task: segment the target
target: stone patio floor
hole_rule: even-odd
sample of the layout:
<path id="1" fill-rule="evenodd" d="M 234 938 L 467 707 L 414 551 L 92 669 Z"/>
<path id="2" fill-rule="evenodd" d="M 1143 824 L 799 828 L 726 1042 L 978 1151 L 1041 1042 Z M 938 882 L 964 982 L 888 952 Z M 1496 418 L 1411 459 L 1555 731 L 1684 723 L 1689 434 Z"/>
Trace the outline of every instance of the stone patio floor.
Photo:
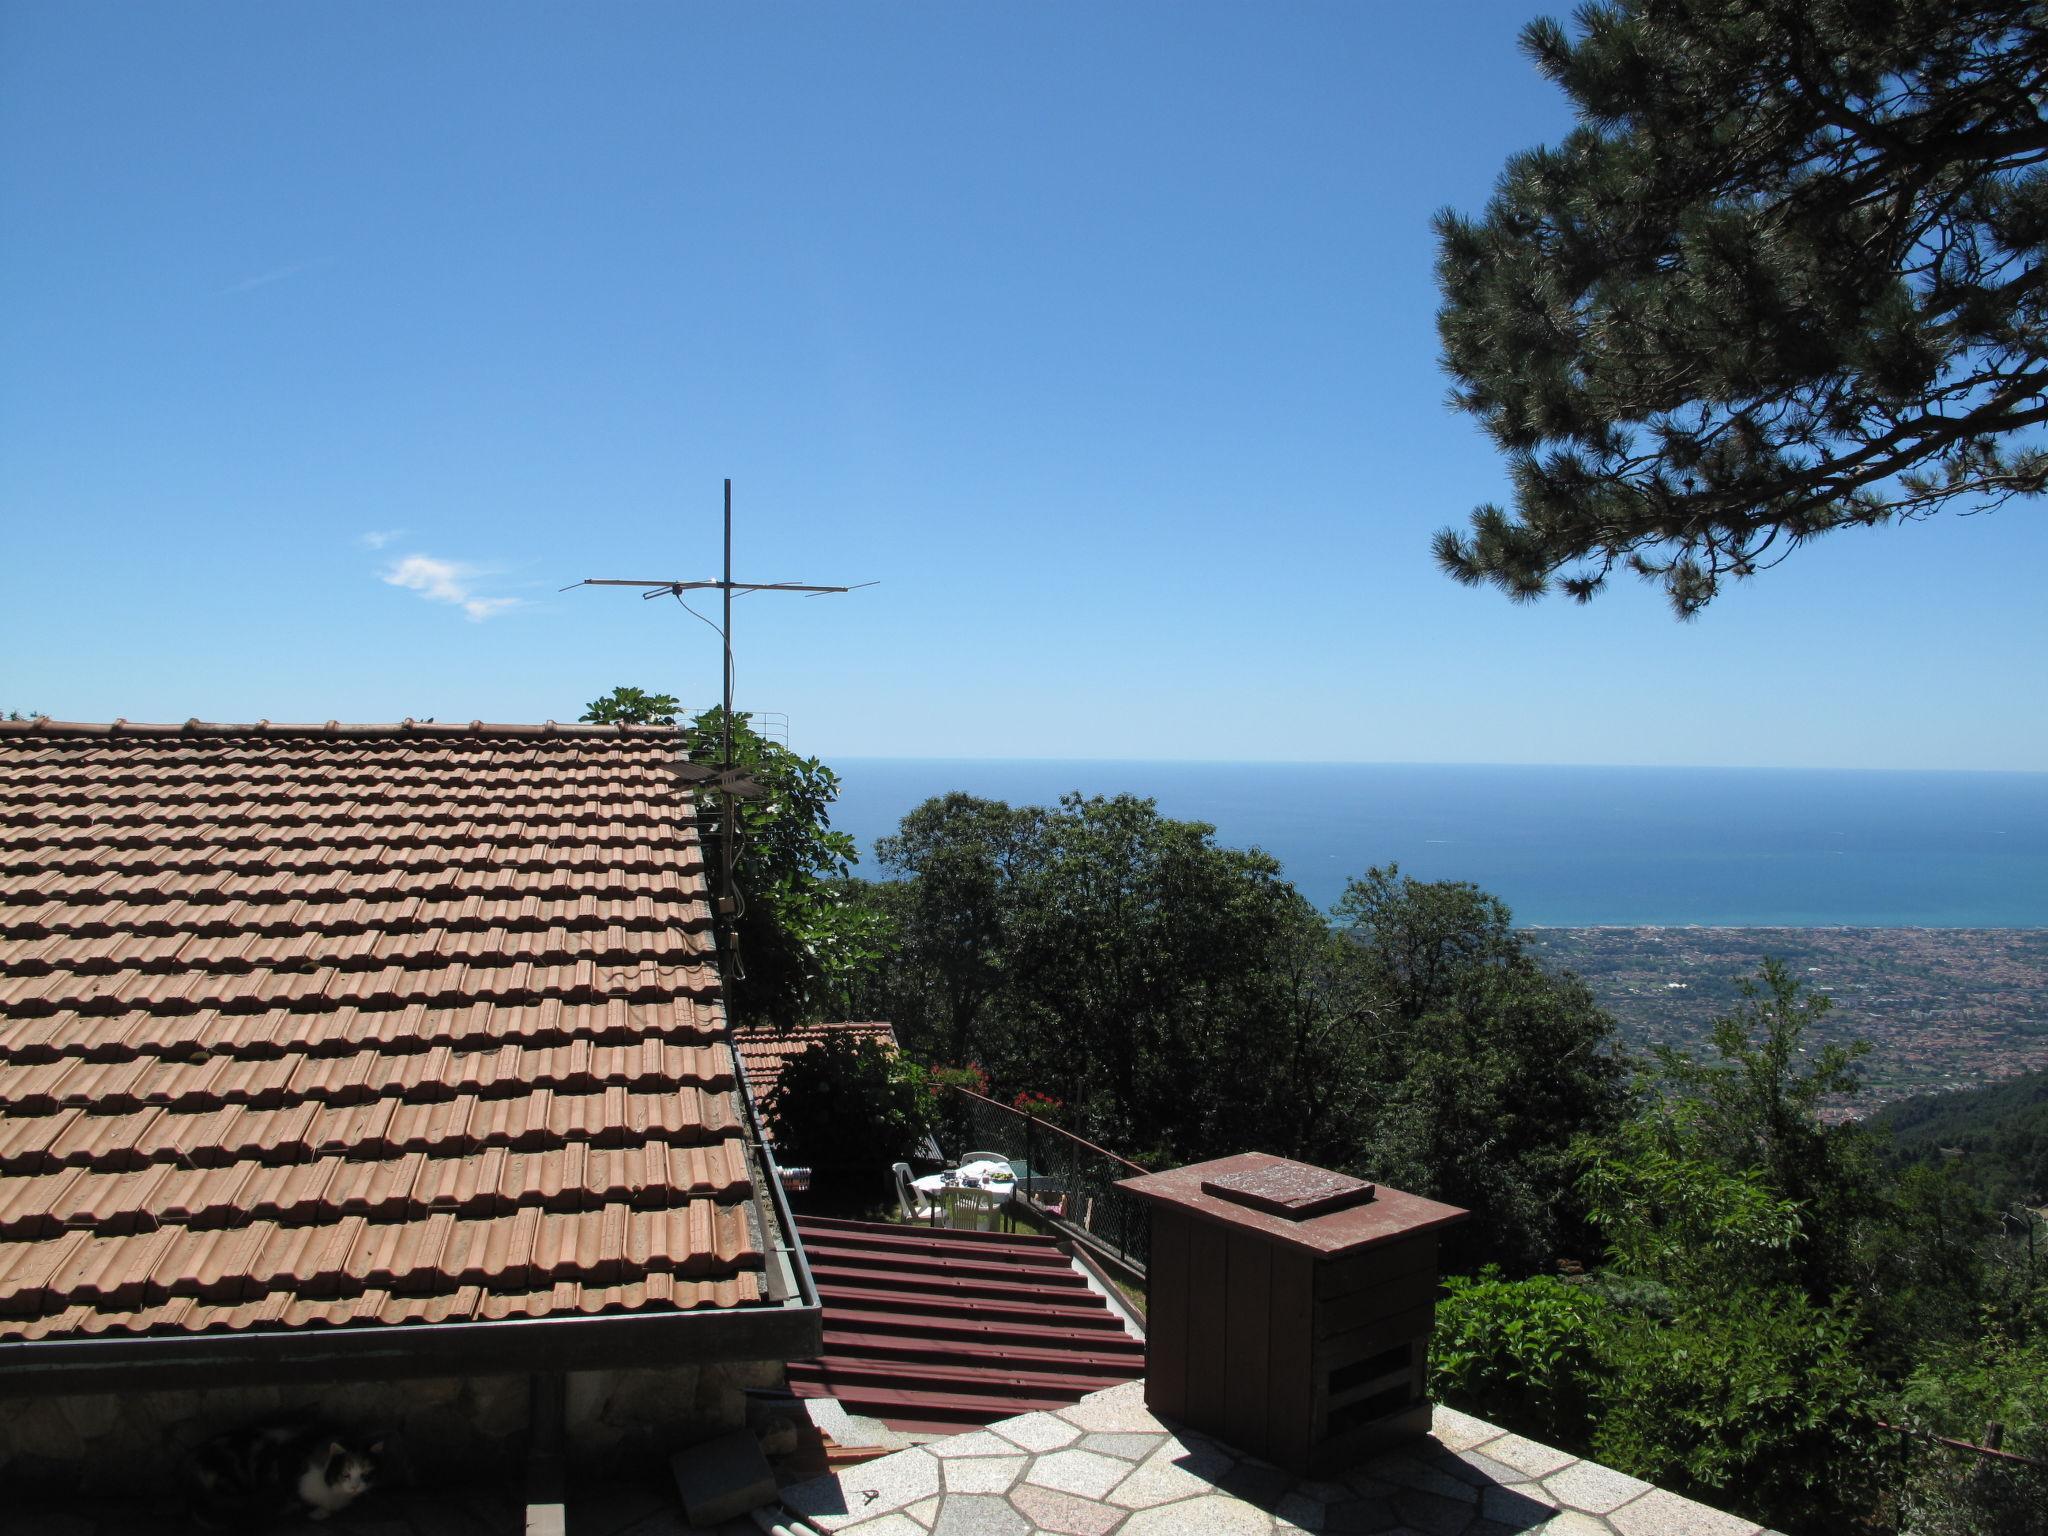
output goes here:
<path id="1" fill-rule="evenodd" d="M 1761 1536 L 1758 1526 L 1454 1411 L 1436 1408 L 1431 1436 L 1330 1480 L 1301 1480 L 1198 1433 L 1163 1424 L 1145 1409 L 1142 1380 L 1097 1393 L 1064 1410 L 1028 1414 L 882 1457 L 841 1473 L 783 1487 L 780 1504 L 706 1531 L 686 1522 L 664 1464 L 599 1484 L 571 1483 L 567 1536 L 807 1536 L 813 1532 L 875 1536 L 1285 1536 L 1298 1532 L 1382 1533 L 1391 1536 Z M 268 1536 L 520 1536 L 524 1508 L 507 1487 L 455 1486 L 378 1489 L 333 1521 L 291 1522 Z M 53 1505 L 0 1504 L 0 1531 L 7 1536 L 158 1536 L 189 1529 L 180 1507 L 75 1500 Z"/>
<path id="2" fill-rule="evenodd" d="M 1760 1526 L 1443 1407 L 1435 1410 L 1432 1436 L 1329 1480 L 1302 1480 L 1195 1432 L 1163 1424 L 1146 1409 L 1141 1380 L 1094 1394 L 1068 1409 L 1027 1414 L 782 1489 L 782 1505 L 798 1518 L 756 1511 L 762 1529 L 884 1536 L 1282 1536 L 1295 1532 L 1386 1533 L 1390 1536 L 1504 1536 L 1532 1531 L 1558 1536 L 1759 1536 Z"/>

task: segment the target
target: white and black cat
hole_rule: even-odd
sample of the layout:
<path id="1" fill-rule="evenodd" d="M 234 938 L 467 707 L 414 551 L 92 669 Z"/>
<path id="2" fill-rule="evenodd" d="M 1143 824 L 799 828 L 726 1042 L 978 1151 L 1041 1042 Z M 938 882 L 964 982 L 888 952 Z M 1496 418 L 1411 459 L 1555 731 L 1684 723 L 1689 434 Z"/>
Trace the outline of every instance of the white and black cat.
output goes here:
<path id="1" fill-rule="evenodd" d="M 200 1525 L 219 1530 L 250 1531 L 270 1522 L 297 1516 L 321 1520 L 346 1507 L 373 1484 L 381 1441 L 357 1451 L 329 1428 L 310 1425 L 269 1425 L 215 1438 L 199 1448 L 193 1464 L 193 1516 Z"/>

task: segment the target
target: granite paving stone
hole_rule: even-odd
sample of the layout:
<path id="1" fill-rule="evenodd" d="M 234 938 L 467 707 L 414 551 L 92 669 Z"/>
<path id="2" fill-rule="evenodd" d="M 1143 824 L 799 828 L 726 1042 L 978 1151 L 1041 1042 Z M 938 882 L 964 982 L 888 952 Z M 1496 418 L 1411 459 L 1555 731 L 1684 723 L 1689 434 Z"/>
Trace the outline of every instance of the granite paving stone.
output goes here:
<path id="1" fill-rule="evenodd" d="M 1009 1495 L 1011 1504 L 1033 1522 L 1036 1529 L 1062 1536 L 1102 1536 L 1127 1516 L 1122 1508 L 1036 1485 L 1020 1483 L 1014 1486 Z"/>
<path id="2" fill-rule="evenodd" d="M 1757 1536 L 1761 1529 L 1755 1522 L 1679 1497 L 1668 1490 L 1654 1489 L 1614 1511 L 1606 1518 L 1620 1536 Z"/>
<path id="3" fill-rule="evenodd" d="M 1507 1434 L 1487 1443 L 1485 1450 L 1489 1457 L 1534 1477 L 1543 1477 L 1573 1463 L 1578 1459 L 1570 1454 L 1525 1438 L 1519 1435 Z"/>
<path id="4" fill-rule="evenodd" d="M 903 1512 L 928 1529 L 936 1518 L 940 1502 L 939 1498 L 935 1497 L 906 1506 Z"/>
<path id="5" fill-rule="evenodd" d="M 1557 1503 L 1540 1486 L 1532 1484 L 1493 1485 L 1481 1490 L 1480 1511 L 1483 1518 L 1520 1529 L 1539 1524 L 1557 1512 Z"/>
<path id="6" fill-rule="evenodd" d="M 1371 1475 L 1370 1465 L 1366 1470 L 1354 1472 L 1346 1475 L 1344 1482 L 1348 1491 L 1343 1497 L 1388 1498 L 1396 1491 L 1396 1484 Z"/>
<path id="7" fill-rule="evenodd" d="M 932 1536 L 1032 1536 L 1032 1524 L 1005 1499 L 997 1496 L 969 1495 L 949 1495 L 942 1500 L 938 1518 L 932 1529 Z"/>
<path id="8" fill-rule="evenodd" d="M 1204 1436 L 1183 1430 L 1169 1436 L 1157 1455 L 1168 1457 L 1183 1470 L 1203 1479 L 1212 1480 L 1230 1471 L 1238 1462 L 1238 1456 L 1218 1442 Z"/>
<path id="9" fill-rule="evenodd" d="M 1208 1493 L 1212 1483 L 1179 1463 L 1177 1447 L 1170 1442 L 1106 1493 L 1107 1501 L 1127 1509 L 1137 1510 Z"/>
<path id="10" fill-rule="evenodd" d="M 1451 1408 L 1436 1404 L 1432 1410 L 1432 1437 L 1452 1452 L 1473 1449 L 1503 1434 L 1498 1427 Z"/>
<path id="11" fill-rule="evenodd" d="M 1420 1490 L 1455 1502 L 1474 1503 L 1478 1497 L 1474 1487 L 1464 1479 L 1453 1475 L 1442 1467 L 1426 1463 L 1410 1455 L 1399 1455 L 1375 1460 L 1372 1469 L 1376 1476 L 1405 1489 Z"/>
<path id="12" fill-rule="evenodd" d="M 1119 1536 L 1269 1536 L 1273 1528 L 1270 1518 L 1263 1512 L 1223 1495 L 1210 1495 L 1135 1513 L 1119 1531 Z"/>
<path id="13" fill-rule="evenodd" d="M 1613 1536 L 1612 1528 L 1600 1519 L 1577 1511 L 1563 1511 L 1536 1529 L 1544 1536 Z"/>
<path id="14" fill-rule="evenodd" d="M 1081 1438 L 1085 1431 L 1048 1410 L 1002 1420 L 990 1427 L 991 1432 L 999 1435 L 1026 1451 L 1043 1452 L 1069 1445 Z"/>
<path id="15" fill-rule="evenodd" d="M 1334 1533 L 1343 1533 L 1348 1536 L 1389 1531 L 1400 1523 L 1390 1501 L 1383 1498 L 1355 1498 L 1331 1504 L 1326 1511 L 1324 1530 Z"/>
<path id="16" fill-rule="evenodd" d="M 839 1477 L 830 1474 L 781 1490 L 782 1502 L 825 1531 L 846 1530 L 861 1521 L 892 1512 L 940 1492 L 942 1463 L 923 1449 L 911 1449 L 869 1461 Z"/>
<path id="17" fill-rule="evenodd" d="M 863 1523 L 858 1528 L 862 1536 L 926 1536 L 927 1528 L 901 1512 L 896 1512 Z"/>
<path id="18" fill-rule="evenodd" d="M 1476 1518 L 1475 1504 L 1412 1489 L 1404 1489 L 1395 1496 L 1393 1507 L 1400 1521 L 1405 1525 L 1433 1536 L 1459 1536 Z"/>
<path id="19" fill-rule="evenodd" d="M 948 1493 L 977 1494 L 993 1494 L 1006 1492 L 1022 1473 L 1028 1460 L 1025 1456 L 1013 1454 L 1006 1456 L 982 1456 L 948 1459 L 942 1462 L 945 1487 Z"/>
<path id="20" fill-rule="evenodd" d="M 1142 1461 L 1160 1446 L 1163 1436 L 1156 1434 L 1130 1433 L 1091 1433 L 1081 1438 L 1080 1448 L 1135 1462 Z"/>
<path id="21" fill-rule="evenodd" d="M 1466 1450 L 1457 1453 L 1457 1459 L 1478 1474 L 1482 1484 L 1520 1484 L 1534 1481 L 1530 1475 L 1495 1459 L 1483 1451 Z"/>
<path id="22" fill-rule="evenodd" d="M 1542 1484 L 1562 1506 L 1602 1516 L 1650 1490 L 1650 1484 L 1595 1463 L 1581 1461 L 1545 1477 Z"/>
<path id="23" fill-rule="evenodd" d="M 943 1460 L 960 1457 L 978 1457 L 1016 1454 L 1018 1446 L 987 1430 L 959 1434 L 935 1441 L 924 1447 L 929 1453 Z"/>
<path id="24" fill-rule="evenodd" d="M 1305 1495 L 1297 1489 L 1283 1496 L 1271 1509 L 1277 1527 L 1284 1531 L 1320 1532 L 1323 1528 L 1326 1506 L 1322 1500 Z"/>
<path id="25" fill-rule="evenodd" d="M 1285 1471 L 1266 1463 L 1247 1460 L 1239 1463 L 1227 1472 L 1210 1480 L 1218 1490 L 1259 1507 L 1271 1510 L 1293 1487 L 1294 1479 Z"/>
<path id="26" fill-rule="evenodd" d="M 1355 1496 L 1354 1491 L 1345 1484 L 1321 1479 L 1311 1479 L 1297 1482 L 1295 1490 L 1299 1495 L 1326 1503 Z"/>
<path id="27" fill-rule="evenodd" d="M 1039 1456 L 1026 1476 L 1031 1483 L 1099 1500 L 1131 1472 L 1129 1464 L 1119 1459 L 1080 1449 L 1066 1449 Z"/>
<path id="28" fill-rule="evenodd" d="M 1159 1433 L 1164 1428 L 1144 1405 L 1144 1381 L 1137 1380 L 1093 1394 L 1072 1406 L 1058 1411 L 1060 1417 L 1084 1431 L 1112 1433 L 1132 1432 Z"/>

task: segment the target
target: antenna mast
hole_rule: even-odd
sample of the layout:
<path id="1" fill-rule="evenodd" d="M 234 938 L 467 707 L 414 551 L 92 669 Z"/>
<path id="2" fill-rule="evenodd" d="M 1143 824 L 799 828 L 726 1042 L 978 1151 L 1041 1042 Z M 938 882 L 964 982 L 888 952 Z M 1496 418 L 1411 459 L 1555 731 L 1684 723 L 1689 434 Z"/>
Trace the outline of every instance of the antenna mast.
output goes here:
<path id="1" fill-rule="evenodd" d="M 745 979 L 739 953 L 737 924 L 741 909 L 734 875 L 736 800 L 759 791 L 761 786 L 737 771 L 733 760 L 734 676 L 732 636 L 732 607 L 734 596 L 756 591 L 796 592 L 811 596 L 849 592 L 857 587 L 778 583 L 735 582 L 732 573 L 732 479 L 724 479 L 723 564 L 721 579 L 693 581 L 591 578 L 561 589 L 565 591 L 577 586 L 628 587 L 640 589 L 643 600 L 671 596 L 681 602 L 684 591 L 718 588 L 722 595 L 722 697 L 719 772 L 711 786 L 721 797 L 720 883 L 716 906 L 717 921 L 735 977 Z"/>

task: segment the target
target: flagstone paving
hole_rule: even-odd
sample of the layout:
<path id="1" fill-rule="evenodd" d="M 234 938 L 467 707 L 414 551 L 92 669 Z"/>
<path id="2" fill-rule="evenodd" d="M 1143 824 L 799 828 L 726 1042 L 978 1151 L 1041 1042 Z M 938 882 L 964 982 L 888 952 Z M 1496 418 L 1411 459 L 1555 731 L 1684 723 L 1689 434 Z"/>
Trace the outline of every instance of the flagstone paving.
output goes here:
<path id="1" fill-rule="evenodd" d="M 1394 1536 L 1763 1536 L 1761 1527 L 1446 1408 L 1436 1408 L 1431 1436 L 1339 1476 L 1302 1480 L 1193 1431 L 1161 1423 L 1144 1406 L 1142 1380 L 1099 1392 L 1066 1409 L 1027 1414 L 781 1490 L 782 1510 L 755 1513 L 763 1530 L 877 1536 L 1289 1536 L 1299 1533 L 1383 1533 Z"/>

